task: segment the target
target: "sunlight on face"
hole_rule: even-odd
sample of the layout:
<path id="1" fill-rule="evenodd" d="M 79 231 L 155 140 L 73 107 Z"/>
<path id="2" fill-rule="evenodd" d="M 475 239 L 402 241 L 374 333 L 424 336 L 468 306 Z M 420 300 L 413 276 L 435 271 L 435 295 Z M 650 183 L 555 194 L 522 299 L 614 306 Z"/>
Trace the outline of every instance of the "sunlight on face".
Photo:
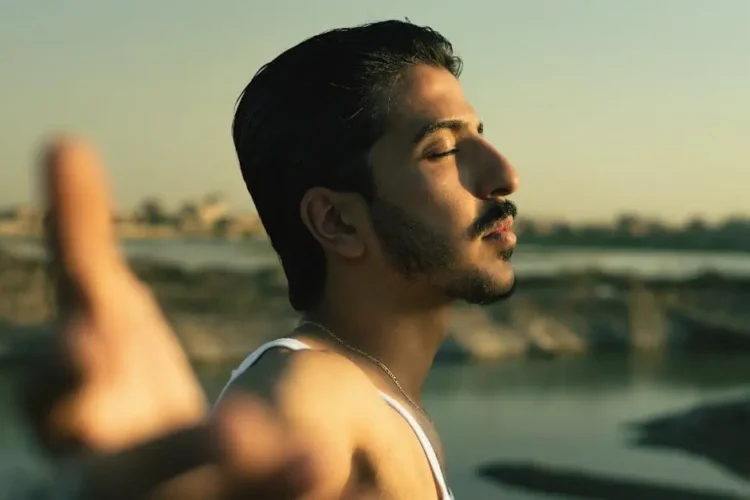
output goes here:
<path id="1" fill-rule="evenodd" d="M 389 264 L 411 281 L 420 279 L 449 298 L 482 304 L 496 301 L 508 296 L 513 289 L 515 278 L 510 259 L 516 239 L 512 231 L 512 220 L 516 213 L 515 206 L 505 198 L 518 188 L 518 179 L 513 166 L 482 137 L 483 127 L 465 98 L 459 81 L 446 70 L 417 65 L 401 80 L 394 91 L 386 133 L 376 144 L 370 155 L 377 192 L 372 208 L 373 226 Z"/>

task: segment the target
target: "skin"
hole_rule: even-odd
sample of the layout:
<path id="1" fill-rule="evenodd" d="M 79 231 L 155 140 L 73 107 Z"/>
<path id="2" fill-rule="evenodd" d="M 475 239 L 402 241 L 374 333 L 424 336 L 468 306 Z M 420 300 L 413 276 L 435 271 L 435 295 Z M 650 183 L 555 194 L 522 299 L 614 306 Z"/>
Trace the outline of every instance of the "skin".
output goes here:
<path id="1" fill-rule="evenodd" d="M 414 401 L 420 401 L 421 388 L 438 349 L 445 338 L 451 304 L 460 299 L 485 303 L 504 298 L 513 288 L 514 272 L 504 255 L 515 246 L 515 235 L 508 229 L 489 238 L 475 232 L 477 222 L 496 210 L 518 187 L 518 177 L 511 164 L 482 137 L 480 121 L 466 99 L 458 80 L 444 69 L 416 65 L 398 83 L 385 133 L 369 153 L 379 200 L 371 207 L 360 196 L 316 188 L 307 192 L 299 208 L 304 222 L 325 251 L 327 262 L 326 286 L 320 306 L 305 315 L 324 325 L 349 344 L 369 353 L 388 366 Z M 271 351 L 241 377 L 232 390 L 263 398 L 288 431 L 316 452 L 312 457 L 315 482 L 304 499 L 357 498 L 370 494 L 375 498 L 436 498 L 437 490 L 425 456 L 413 432 L 404 419 L 382 401 L 376 390 L 385 391 L 412 409 L 390 378 L 370 361 L 343 348 L 320 331 L 306 327 L 291 334 L 312 346 L 314 350 L 298 352 Z M 378 218 L 378 210 L 401 214 L 420 237 L 411 242 L 417 261 L 410 271 L 382 238 L 383 232 L 405 239 L 410 232 L 396 226 L 392 219 Z M 443 460 L 440 443 L 432 423 L 413 410 L 423 427 Z M 431 133 L 421 136 L 420 132 L 433 125 Z"/>
<path id="2" fill-rule="evenodd" d="M 307 451 L 291 438 L 261 401 L 245 396 L 230 398 L 209 422 L 207 401 L 182 349 L 147 288 L 139 282 L 120 255 L 110 217 L 112 205 L 96 150 L 78 138 L 66 137 L 55 140 L 44 152 L 41 171 L 43 190 L 49 210 L 49 245 L 52 273 L 57 279 L 58 319 L 50 352 L 29 370 L 30 375 L 21 392 L 23 406 L 42 447 L 54 456 L 69 455 L 88 457 L 81 465 L 90 498 L 105 499 L 165 498 L 200 499 L 296 498 L 309 482 Z M 176 463 L 188 464 L 178 477 L 171 472 Z"/>

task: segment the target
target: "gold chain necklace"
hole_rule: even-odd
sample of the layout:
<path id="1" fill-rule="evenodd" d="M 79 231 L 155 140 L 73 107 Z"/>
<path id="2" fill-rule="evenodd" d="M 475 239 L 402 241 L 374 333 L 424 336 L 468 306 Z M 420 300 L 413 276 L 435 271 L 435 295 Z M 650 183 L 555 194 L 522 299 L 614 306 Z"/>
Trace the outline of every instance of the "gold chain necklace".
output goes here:
<path id="1" fill-rule="evenodd" d="M 371 355 L 345 342 L 324 325 L 310 320 L 304 320 L 299 323 L 299 327 L 306 325 L 316 327 L 324 332 L 339 344 L 345 348 L 369 360 L 377 366 L 390 377 L 401 394 L 406 400 L 430 422 L 432 423 L 432 420 L 423 408 L 412 399 L 403 388 L 395 375 L 383 362 Z"/>

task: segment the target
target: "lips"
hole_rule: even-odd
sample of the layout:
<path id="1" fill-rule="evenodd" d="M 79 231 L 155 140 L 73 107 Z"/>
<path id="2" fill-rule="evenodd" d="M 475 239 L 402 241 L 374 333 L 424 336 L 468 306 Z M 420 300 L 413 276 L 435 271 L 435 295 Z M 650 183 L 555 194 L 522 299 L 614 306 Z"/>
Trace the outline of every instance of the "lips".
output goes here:
<path id="1" fill-rule="evenodd" d="M 486 232 L 483 238 L 497 238 L 507 234 L 513 234 L 512 232 L 514 221 L 514 217 L 506 217 L 492 225 Z"/>
<path id="2" fill-rule="evenodd" d="M 516 246 L 517 240 L 516 234 L 512 231 L 513 227 L 513 217 L 507 217 L 493 225 L 483 237 L 482 240 L 492 245 L 497 246 L 501 249 L 501 256 L 505 261 L 509 260 L 513 250 Z"/>

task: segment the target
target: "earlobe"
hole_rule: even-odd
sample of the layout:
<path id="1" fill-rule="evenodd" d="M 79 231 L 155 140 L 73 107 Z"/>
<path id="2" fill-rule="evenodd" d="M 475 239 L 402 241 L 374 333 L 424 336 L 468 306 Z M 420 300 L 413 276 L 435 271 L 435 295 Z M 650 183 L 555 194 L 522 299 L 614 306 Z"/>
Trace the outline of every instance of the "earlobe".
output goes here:
<path id="1" fill-rule="evenodd" d="M 300 204 L 300 215 L 304 224 L 315 238 L 326 251 L 347 259 L 360 258 L 364 253 L 365 246 L 358 228 L 355 214 L 351 213 L 353 207 L 346 199 L 347 195 L 318 187 L 307 190 Z"/>

